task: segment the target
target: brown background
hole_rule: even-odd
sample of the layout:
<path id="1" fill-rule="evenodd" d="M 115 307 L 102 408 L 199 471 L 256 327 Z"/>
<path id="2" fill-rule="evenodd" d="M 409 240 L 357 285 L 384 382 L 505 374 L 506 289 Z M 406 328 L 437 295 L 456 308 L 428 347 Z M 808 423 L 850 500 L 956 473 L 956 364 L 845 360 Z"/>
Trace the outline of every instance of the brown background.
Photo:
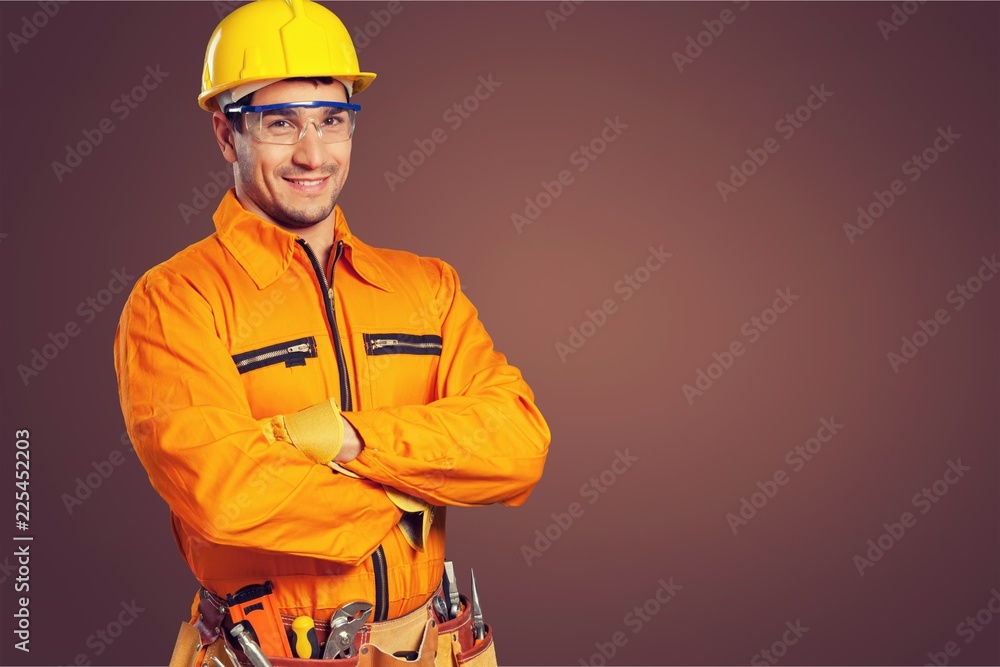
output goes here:
<path id="1" fill-rule="evenodd" d="M 555 435 L 543 480 L 525 507 L 453 510 L 448 548 L 466 587 L 474 565 L 487 620 L 495 625 L 502 664 L 599 664 L 596 645 L 622 630 L 628 640 L 610 664 L 747 664 L 798 619 L 809 629 L 781 664 L 922 664 L 953 640 L 960 650 L 952 665 L 1000 662 L 1000 615 L 966 643 L 956 626 L 985 607 L 1000 580 L 998 496 L 998 282 L 993 280 L 957 313 L 945 296 L 1000 248 L 998 241 L 998 5 L 990 3 L 926 3 L 885 41 L 877 25 L 894 11 L 885 3 L 775 4 L 584 3 L 552 31 L 545 14 L 555 3 L 427 3 L 406 4 L 360 53 L 362 67 L 380 75 L 363 95 L 351 174 L 341 201 L 354 232 L 369 243 L 442 257 L 455 265 L 496 344 L 525 374 Z M 224 164 L 211 135 L 209 115 L 196 107 L 203 52 L 222 3 L 73 3 L 64 6 L 16 53 L 8 35 L 40 8 L 35 2 L 0 4 L 2 88 L 2 335 L 4 470 L 12 468 L 14 429 L 31 430 L 31 654 L 13 651 L 13 546 L 3 548 L 0 662 L 70 665 L 80 653 L 96 664 L 164 664 L 196 586 L 171 540 L 167 511 L 123 437 L 110 347 L 125 294 L 86 324 L 76 306 L 105 287 L 115 268 L 137 275 L 214 230 L 210 217 L 219 197 L 186 225 L 180 211 Z M 691 406 L 680 389 L 741 335 L 743 323 L 769 306 L 780 287 L 801 297 Z M 870 230 L 850 244 L 842 227 L 897 177 L 908 189 Z M 860 577 L 852 559 L 906 510 L 918 520 L 884 557 Z M 383 175 L 437 126 L 449 137 L 405 182 L 391 192 Z M 791 479 L 735 536 L 724 518 L 779 469 Z M 724 203 L 715 185 L 770 136 L 781 149 Z M 886 357 L 941 307 L 952 319 L 896 374 Z M 51 166 L 105 116 L 116 129 L 60 183 Z M 575 181 L 519 235 L 510 218 L 564 168 Z M 562 362 L 554 348 L 609 297 L 620 307 L 580 350 Z M 26 386 L 16 369 L 72 320 L 82 331 Z M 915 183 L 901 173 L 902 164 L 950 126 L 961 138 Z M 727 6 L 737 18 L 681 73 L 671 58 Z M 70 515 L 61 496 L 117 450 L 126 461 Z M 793 472 L 784 454 L 813 435 L 824 416 L 845 426 L 802 471 Z M 924 516 L 910 500 L 959 457 L 971 470 Z M 607 116 L 629 126 L 582 174 L 570 161 L 571 152 L 597 136 Z M 773 126 L 821 84 L 835 94 L 787 141 Z M 142 81 L 147 64 L 170 74 L 124 121 L 110 111 L 113 100 Z M 521 551 L 575 501 L 585 512 L 529 567 Z M 624 617 L 671 577 L 684 588 L 636 634 Z M 673 255 L 628 302 L 613 287 L 660 245 Z M 626 449 L 640 460 L 591 505 L 579 490 Z M 441 117 L 490 73 L 502 85 L 453 131 Z M 144 610 L 100 656 L 89 638 L 132 600 Z M 329 4 L 354 34 L 388 5 L 381 2 Z"/>

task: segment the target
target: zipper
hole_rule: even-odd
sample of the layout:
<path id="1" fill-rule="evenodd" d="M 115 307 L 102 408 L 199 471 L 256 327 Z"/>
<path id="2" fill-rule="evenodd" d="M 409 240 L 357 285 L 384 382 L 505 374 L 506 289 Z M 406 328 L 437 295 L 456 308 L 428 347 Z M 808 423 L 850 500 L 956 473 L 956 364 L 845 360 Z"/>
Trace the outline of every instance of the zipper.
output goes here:
<path id="1" fill-rule="evenodd" d="M 303 239 L 297 239 L 306 251 L 311 263 L 323 289 L 323 294 L 327 317 L 332 329 L 331 333 L 333 340 L 339 373 L 340 395 L 340 404 L 344 410 L 349 411 L 353 410 L 351 395 L 344 354 L 338 331 L 333 300 L 333 290 L 320 266 L 316 257 L 308 243 Z M 335 268 L 343 249 L 343 242 L 339 240 L 334 259 L 332 271 L 335 272 Z"/>
<path id="2" fill-rule="evenodd" d="M 371 333 L 363 335 L 366 351 L 369 356 L 399 353 L 406 354 L 440 355 L 442 347 L 442 336 L 431 334 L 418 335 L 399 333 Z"/>
<path id="3" fill-rule="evenodd" d="M 345 358 L 337 327 L 334 303 L 334 292 L 311 248 L 305 240 L 301 238 L 297 240 L 306 251 L 314 270 L 324 290 L 323 294 L 327 316 L 332 329 L 332 336 L 338 365 L 342 410 L 353 411 L 351 392 L 348 378 Z M 381 543 L 372 555 L 375 584 L 375 606 L 372 621 L 383 621 L 387 618 L 388 606 L 387 565 L 383 547 Z M 331 274 L 335 276 L 336 265 L 343 251 L 343 240 L 337 242 Z"/>
<path id="4" fill-rule="evenodd" d="M 375 577 L 375 609 L 373 613 L 373 621 L 381 622 L 386 620 L 388 611 L 387 565 L 383 547 L 381 543 L 372 555 L 373 566 Z"/>
<path id="5" fill-rule="evenodd" d="M 256 355 L 248 358 L 243 359 L 237 363 L 237 367 L 241 368 L 247 365 L 261 361 L 280 358 L 298 352 L 305 353 L 310 351 L 310 346 L 307 344 L 300 344 L 283 349 Z"/>
<path id="6" fill-rule="evenodd" d="M 435 343 L 415 343 L 400 341 L 396 339 L 372 339 L 372 349 L 378 349 L 387 346 L 405 347 L 422 348 L 441 348 L 441 344 Z"/>
<path id="7" fill-rule="evenodd" d="M 306 357 L 316 357 L 315 340 L 312 336 L 276 344 L 234 355 L 233 359 L 240 374 L 262 367 L 283 362 L 289 367 L 297 365 L 304 365 Z"/>

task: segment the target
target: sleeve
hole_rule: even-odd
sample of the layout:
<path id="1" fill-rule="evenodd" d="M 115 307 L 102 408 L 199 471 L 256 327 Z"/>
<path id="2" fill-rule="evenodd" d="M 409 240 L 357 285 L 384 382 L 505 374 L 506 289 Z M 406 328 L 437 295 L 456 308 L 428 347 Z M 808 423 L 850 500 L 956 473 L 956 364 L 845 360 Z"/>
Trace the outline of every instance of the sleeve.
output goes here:
<path id="1" fill-rule="evenodd" d="M 342 466 L 366 478 L 382 483 L 436 505 L 476 506 L 500 502 L 510 506 L 523 504 L 541 477 L 551 437 L 550 430 L 534 402 L 534 395 L 517 368 L 508 364 L 504 356 L 495 350 L 492 341 L 478 317 L 477 310 L 461 290 L 456 271 L 445 262 L 441 262 L 441 277 L 436 298 L 448 306 L 443 309 L 441 326 L 442 348 L 438 372 L 438 400 L 422 405 L 401 406 L 341 413 L 360 434 L 365 445 L 358 457 Z"/>
<path id="2" fill-rule="evenodd" d="M 115 334 L 114 355 L 120 400 L 128 434 L 155 490 L 178 516 L 212 542 L 270 552 L 318 558 L 355 565 L 367 558 L 402 516 L 376 483 L 341 476 L 273 435 L 269 418 L 254 419 L 239 374 L 216 330 L 211 306 L 193 287 L 162 269 L 152 271 L 139 280 L 128 299 Z"/>

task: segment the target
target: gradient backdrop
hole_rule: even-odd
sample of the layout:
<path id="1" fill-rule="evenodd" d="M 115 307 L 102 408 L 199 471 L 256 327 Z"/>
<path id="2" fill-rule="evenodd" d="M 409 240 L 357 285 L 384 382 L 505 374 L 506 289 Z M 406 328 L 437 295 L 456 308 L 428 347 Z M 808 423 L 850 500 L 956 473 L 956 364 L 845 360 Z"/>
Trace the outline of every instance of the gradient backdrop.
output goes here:
<path id="1" fill-rule="evenodd" d="M 496 627 L 499 660 L 506 665 L 695 664 L 998 664 L 1000 658 L 1000 461 L 998 154 L 1000 6 L 989 3 L 388 3 L 329 3 L 356 37 L 362 67 L 379 73 L 362 103 L 349 180 L 340 201 L 354 232 L 369 243 L 441 257 L 456 266 L 498 349 L 523 371 L 554 434 L 544 478 L 523 508 L 458 509 L 450 514 L 449 549 L 465 588 L 474 565 L 487 621 Z M 166 504 L 156 495 L 125 436 L 112 361 L 112 337 L 129 288 L 145 270 L 214 231 L 211 215 L 230 176 L 215 144 L 209 115 L 196 106 L 205 44 L 219 18 L 239 3 L 73 3 L 0 3 L 2 79 L 2 300 L 3 470 L 13 470 L 16 429 L 31 430 L 30 528 L 17 531 L 7 472 L 7 545 L 0 553 L 2 664 L 165 664 L 197 585 L 173 546 Z M 31 653 L 14 651 L 15 535 L 30 535 Z M 70 327 L 39 373 L 20 370 Z M 446 138 L 430 155 L 415 154 L 438 127 Z"/>

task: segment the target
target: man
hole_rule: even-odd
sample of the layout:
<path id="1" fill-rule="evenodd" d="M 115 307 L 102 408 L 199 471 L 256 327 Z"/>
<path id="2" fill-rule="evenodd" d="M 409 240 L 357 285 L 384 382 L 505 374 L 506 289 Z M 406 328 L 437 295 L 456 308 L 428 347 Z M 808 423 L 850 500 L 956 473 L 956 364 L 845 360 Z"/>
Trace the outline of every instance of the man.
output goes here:
<path id="1" fill-rule="evenodd" d="M 445 506 L 522 505 L 541 476 L 551 434 L 522 375 L 493 346 L 452 267 L 439 259 L 370 247 L 352 234 L 337 200 L 347 178 L 357 107 L 350 100 L 376 77 L 360 70 L 348 32 L 336 15 L 308 0 L 257 0 L 234 11 L 217 26 L 207 49 L 200 106 L 213 113 L 214 134 L 224 158 L 233 165 L 235 186 L 225 194 L 213 218 L 217 231 L 142 275 L 121 313 L 114 350 L 121 404 L 129 435 L 154 487 L 170 507 L 173 534 L 183 556 L 202 586 L 178 638 L 172 665 L 232 660 L 279 665 L 289 658 L 354 657 L 376 666 L 389 655 L 436 665 L 496 664 L 489 625 L 472 623 L 470 606 L 439 599 L 445 551 Z M 344 634 L 329 632 L 344 623 L 350 624 Z"/>

